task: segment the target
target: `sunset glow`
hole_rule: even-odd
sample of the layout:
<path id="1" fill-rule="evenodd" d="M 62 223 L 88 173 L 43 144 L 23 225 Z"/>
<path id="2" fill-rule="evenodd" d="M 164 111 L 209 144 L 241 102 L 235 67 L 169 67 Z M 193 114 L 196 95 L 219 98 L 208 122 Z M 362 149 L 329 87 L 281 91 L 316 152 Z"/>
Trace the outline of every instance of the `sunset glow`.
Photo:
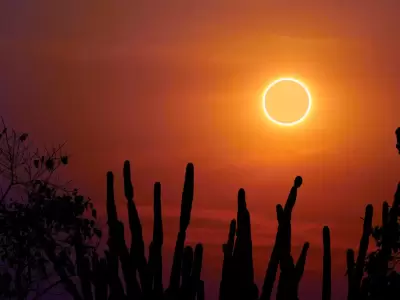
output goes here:
<path id="1" fill-rule="evenodd" d="M 130 239 L 127 203 L 124 193 L 123 161 L 130 160 L 135 198 L 147 250 L 153 238 L 154 182 L 162 183 L 163 248 L 164 286 L 168 285 L 179 226 L 183 182 L 186 163 L 191 162 L 195 165 L 193 210 L 185 244 L 194 247 L 198 242 L 204 246 L 202 277 L 206 286 L 206 300 L 218 300 L 224 254 L 221 246 L 227 242 L 230 220 L 237 217 L 238 189 L 245 188 L 247 206 L 250 211 L 255 279 L 260 292 L 274 245 L 278 226 L 276 205 L 285 203 L 296 175 L 304 179 L 293 213 L 292 232 L 293 259 L 297 260 L 305 241 L 311 243 L 304 274 L 299 287 L 299 299 L 321 299 L 323 248 L 322 228 L 327 225 L 331 229 L 332 261 L 332 300 L 342 300 L 347 298 L 346 254 L 349 247 L 357 251 L 363 230 L 362 216 L 368 203 L 374 206 L 374 226 L 381 223 L 382 200 L 391 201 L 400 176 L 400 158 L 395 147 L 394 131 L 400 124 L 400 39 L 395 38 L 400 32 L 400 1 L 267 1 L 263 0 L 149 1 L 53 1 L 2 0 L 0 4 L 0 71 L 1 116 L 9 127 L 29 134 L 35 146 L 41 149 L 51 149 L 66 141 L 65 154 L 72 155 L 69 164 L 58 181 L 92 199 L 101 225 L 107 237 L 106 173 L 111 170 L 115 176 L 115 199 L 119 217 L 125 225 L 125 236 Z M 52 292 L 45 300 L 59 299 L 58 291 Z"/>
<path id="2" fill-rule="evenodd" d="M 293 126 L 303 121 L 309 113 L 311 108 L 311 95 L 305 84 L 298 80 L 291 78 L 281 78 L 272 82 L 266 89 L 263 95 L 263 108 L 265 113 L 269 120 L 270 120 L 276 124 L 284 126 Z"/>

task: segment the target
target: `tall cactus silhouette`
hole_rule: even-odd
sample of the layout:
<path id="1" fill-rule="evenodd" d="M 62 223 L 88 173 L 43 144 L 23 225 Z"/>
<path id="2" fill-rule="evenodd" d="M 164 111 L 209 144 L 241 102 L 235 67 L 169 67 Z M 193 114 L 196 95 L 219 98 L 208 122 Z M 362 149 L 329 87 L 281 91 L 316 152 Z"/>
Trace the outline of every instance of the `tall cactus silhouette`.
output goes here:
<path id="1" fill-rule="evenodd" d="M 277 206 L 278 229 L 274 246 L 265 277 L 261 295 L 259 298 L 257 287 L 254 282 L 254 271 L 252 253 L 251 226 L 250 214 L 246 206 L 244 189 L 240 189 L 238 195 L 238 207 L 237 220 L 232 220 L 230 224 L 227 243 L 223 244 L 223 252 L 224 256 L 222 270 L 222 278 L 220 284 L 220 299 L 236 299 L 241 300 L 248 299 L 270 299 L 279 265 L 281 266 L 281 274 L 278 286 L 278 292 L 277 299 L 297 299 L 298 287 L 301 278 L 303 274 L 309 243 L 305 243 L 298 261 L 295 266 L 291 254 L 291 215 L 296 201 L 297 193 L 297 189 L 301 186 L 302 182 L 301 177 L 296 177 L 294 186 L 292 188 L 284 208 L 280 205 Z M 236 241 L 234 239 L 236 231 Z"/>
<path id="2" fill-rule="evenodd" d="M 323 277 L 322 296 L 322 300 L 330 300 L 331 298 L 331 250 L 330 235 L 330 231 L 328 226 L 323 227 Z"/>
<path id="3" fill-rule="evenodd" d="M 252 253 L 251 224 L 250 219 L 250 214 L 247 208 L 244 189 L 240 189 L 238 193 L 238 197 L 237 220 L 231 220 L 227 244 L 223 245 L 224 256 L 222 270 L 222 278 L 220 284 L 220 299 L 247 299 L 249 300 L 258 298 L 258 292 L 256 284 L 254 282 L 254 271 Z M 235 233 L 236 235 L 236 242 L 235 239 Z"/>
<path id="4" fill-rule="evenodd" d="M 240 299 L 257 299 L 258 291 L 254 281 L 254 270 L 252 252 L 251 223 L 250 214 L 247 208 L 244 189 L 240 189 L 238 193 L 237 227 L 235 249 L 234 247 L 233 255 L 234 271 L 237 275 L 234 282 L 236 286 L 239 290 L 237 295 L 238 295 Z"/>
<path id="5" fill-rule="evenodd" d="M 348 287 L 348 300 L 361 299 L 361 281 L 363 276 L 364 268 L 365 261 L 368 249 L 370 235 L 371 235 L 372 228 L 373 208 L 371 204 L 366 206 L 365 213 L 362 236 L 360 242 L 359 247 L 359 251 L 358 256 L 356 261 L 354 261 L 354 251 L 350 249 L 347 252 L 347 273 L 349 286 Z"/>
<path id="6" fill-rule="evenodd" d="M 309 242 L 304 243 L 300 256 L 295 266 L 291 253 L 291 219 L 292 213 L 297 197 L 297 191 L 302 184 L 302 178 L 297 176 L 291 189 L 284 208 L 278 204 L 276 208 L 277 212 L 278 226 L 275 243 L 273 248 L 263 284 L 261 297 L 260 299 L 266 300 L 271 298 L 271 296 L 278 269 L 278 264 L 280 267 L 280 275 L 277 292 L 277 299 L 297 299 L 298 289 L 299 283 L 303 275 L 306 258 L 309 247 Z"/>
<path id="7" fill-rule="evenodd" d="M 194 168 L 193 164 L 189 163 L 186 168 L 185 179 L 182 195 L 181 211 L 178 236 L 177 237 L 173 259 L 173 263 L 170 276 L 170 283 L 168 288 L 166 291 L 166 295 L 167 299 L 195 299 L 200 283 L 200 278 L 202 262 L 203 250 L 202 245 L 198 243 L 194 254 L 192 271 L 188 285 L 189 284 L 191 290 L 189 294 L 190 296 L 185 292 L 186 287 L 180 288 L 181 273 L 182 267 L 182 262 L 184 255 L 184 245 L 186 237 L 186 231 L 190 223 L 191 214 L 194 190 Z"/>
<path id="8" fill-rule="evenodd" d="M 150 246 L 149 259 L 150 273 L 152 277 L 150 280 L 152 284 L 153 292 L 153 296 L 156 300 L 162 298 L 163 291 L 162 262 L 163 229 L 161 202 L 161 185 L 158 181 L 154 186 L 154 209 L 153 232 L 153 238 L 152 242 Z"/>
<path id="9" fill-rule="evenodd" d="M 98 256 L 95 252 L 92 258 L 92 274 L 90 278 L 91 278 L 94 288 L 94 299 L 97 300 L 107 300 L 108 291 L 107 270 L 107 262 L 105 258 L 98 259 L 100 258 Z"/>
<path id="10" fill-rule="evenodd" d="M 287 201 L 285 205 L 284 210 L 279 204 L 277 207 L 277 212 L 279 225 L 278 232 L 278 245 L 280 245 L 279 258 L 280 272 L 280 276 L 277 293 L 277 299 L 298 299 L 298 291 L 299 283 L 303 275 L 307 252 L 309 248 L 309 244 L 307 241 L 304 245 L 296 265 L 291 255 L 291 218 L 293 209 L 296 201 L 298 188 L 302 185 L 302 179 L 299 175 L 295 180 L 294 185 L 291 190 Z"/>
<path id="11" fill-rule="evenodd" d="M 191 213 L 193 197 L 194 189 L 194 168 L 192 164 L 188 164 L 186 170 L 184 188 L 183 187 L 181 206 L 181 211 L 178 236 L 176 242 L 174 255 L 170 278 L 170 284 L 168 290 L 170 294 L 177 294 L 179 289 L 181 264 L 183 255 L 184 244 L 186 237 L 186 230 L 190 222 Z"/>
<path id="12" fill-rule="evenodd" d="M 197 244 L 194 253 L 191 247 L 186 247 L 184 256 L 184 246 L 186 231 L 190 223 L 194 186 L 194 169 L 193 164 L 188 164 L 186 169 L 185 180 L 182 197 L 179 233 L 176 244 L 169 288 L 164 292 L 162 280 L 162 260 L 163 228 L 161 207 L 161 183 L 154 183 L 154 206 L 153 237 L 149 247 L 149 256 L 146 260 L 142 228 L 138 212 L 134 200 L 134 191 L 131 179 L 130 163 L 126 161 L 123 168 L 124 182 L 124 190 L 127 201 L 129 228 L 131 235 L 131 247 L 127 247 L 124 236 L 124 224 L 119 221 L 114 196 L 114 178 L 111 172 L 107 172 L 107 215 L 109 231 L 108 249 L 105 259 L 101 259 L 95 254 L 92 259 L 92 271 L 90 271 L 88 260 L 83 259 L 79 261 L 82 277 L 87 275 L 94 287 L 94 295 L 88 280 L 81 280 L 85 300 L 118 300 L 122 299 L 132 300 L 136 299 L 151 300 L 172 299 L 187 300 L 204 299 L 204 283 L 201 279 L 203 248 L 201 244 Z M 123 275 L 124 285 L 119 277 L 119 262 L 120 262 Z M 182 275 L 182 284 L 180 283 Z"/>
<path id="13" fill-rule="evenodd" d="M 220 284 L 220 288 L 219 299 L 233 299 L 234 292 L 231 286 L 233 283 L 233 252 L 235 239 L 236 227 L 236 219 L 232 219 L 230 225 L 228 237 L 228 240 L 226 244 L 223 244 L 223 257 L 222 272 L 222 276 Z"/>

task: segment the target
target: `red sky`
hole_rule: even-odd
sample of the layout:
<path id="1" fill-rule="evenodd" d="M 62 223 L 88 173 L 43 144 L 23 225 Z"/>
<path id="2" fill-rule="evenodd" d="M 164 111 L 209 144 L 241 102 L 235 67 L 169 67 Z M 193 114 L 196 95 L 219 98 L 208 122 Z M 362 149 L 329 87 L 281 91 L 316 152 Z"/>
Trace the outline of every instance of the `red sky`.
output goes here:
<path id="1" fill-rule="evenodd" d="M 230 219 L 235 217 L 237 189 L 245 188 L 252 219 L 256 272 L 259 280 L 264 273 L 276 227 L 274 204 L 284 202 L 296 175 L 302 175 L 304 180 L 294 214 L 294 243 L 298 248 L 305 241 L 310 241 L 311 247 L 301 291 L 309 300 L 319 296 L 321 261 L 322 225 L 330 225 L 334 258 L 334 296 L 339 300 L 345 271 L 345 248 L 357 246 L 362 224 L 360 219 L 367 203 L 375 204 L 377 217 L 382 200 L 391 200 L 399 177 L 396 165 L 400 163 L 395 147 L 394 130 L 399 126 L 400 96 L 399 20 L 400 3 L 394 0 L 376 1 L 324 1 L 206 0 L 201 2 L 177 0 L 120 1 L 116 3 L 107 1 L 0 1 L 0 85 L 1 113 L 9 124 L 19 130 L 29 132 L 39 146 L 68 140 L 67 149 L 72 156 L 67 176 L 102 208 L 105 200 L 105 172 L 110 169 L 116 173 L 121 218 L 125 216 L 121 177 L 123 160 L 131 159 L 137 200 L 149 242 L 151 226 L 152 183 L 161 181 L 163 188 L 163 209 L 166 236 L 165 257 L 169 254 L 178 229 L 177 217 L 185 165 L 189 160 L 195 164 L 195 198 L 192 223 L 188 233 L 188 243 L 203 242 L 205 246 L 204 276 L 211 299 L 220 274 L 221 245 L 226 239 Z M 307 83 L 313 96 L 313 107 L 307 120 L 296 127 L 284 128 L 269 122 L 263 113 L 261 95 L 268 82 L 283 76 L 295 76 Z"/>

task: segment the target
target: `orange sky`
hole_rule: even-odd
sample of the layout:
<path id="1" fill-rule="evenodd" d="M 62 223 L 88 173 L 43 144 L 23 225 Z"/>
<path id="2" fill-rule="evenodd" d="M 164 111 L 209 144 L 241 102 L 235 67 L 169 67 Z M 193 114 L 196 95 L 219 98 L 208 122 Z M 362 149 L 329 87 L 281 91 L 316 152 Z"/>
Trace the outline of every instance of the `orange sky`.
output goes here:
<path id="1" fill-rule="evenodd" d="M 346 1 L 271 1 L 208 0 L 202 1 L 122 1 L 112 5 L 107 1 L 70 1 L 63 3 L 51 1 L 7 1 L 0 2 L 0 80 L 1 112 L 9 124 L 20 130 L 28 130 L 39 145 L 68 141 L 67 149 L 72 154 L 68 177 L 100 205 L 104 206 L 106 170 L 114 170 L 120 190 L 123 160 L 131 159 L 138 204 L 148 234 L 151 229 L 151 194 L 153 181 L 162 181 L 165 229 L 171 248 L 177 232 L 177 216 L 185 164 L 191 160 L 195 165 L 196 191 L 192 223 L 188 235 L 189 242 L 202 241 L 205 245 L 205 273 L 210 279 L 209 286 L 215 286 L 221 260 L 221 245 L 226 238 L 230 219 L 235 216 L 237 189 L 245 187 L 252 219 L 257 275 L 263 274 L 276 225 L 274 211 L 275 204 L 284 202 L 296 175 L 302 175 L 304 180 L 294 214 L 294 244 L 298 246 L 307 240 L 311 245 L 305 280 L 301 293 L 306 294 L 321 265 L 322 225 L 330 225 L 337 281 L 344 279 L 345 248 L 357 245 L 362 224 L 360 218 L 367 203 L 379 204 L 384 200 L 391 200 L 397 183 L 399 158 L 395 148 L 394 130 L 399 126 L 400 96 L 399 84 L 400 66 L 399 17 L 400 4 L 396 0 L 352 2 Z M 270 81 L 283 76 L 295 76 L 307 84 L 313 97 L 313 107 L 306 121 L 295 127 L 279 127 L 268 121 L 262 110 L 262 92 Z M 120 216 L 124 216 L 124 200 L 119 190 Z"/>

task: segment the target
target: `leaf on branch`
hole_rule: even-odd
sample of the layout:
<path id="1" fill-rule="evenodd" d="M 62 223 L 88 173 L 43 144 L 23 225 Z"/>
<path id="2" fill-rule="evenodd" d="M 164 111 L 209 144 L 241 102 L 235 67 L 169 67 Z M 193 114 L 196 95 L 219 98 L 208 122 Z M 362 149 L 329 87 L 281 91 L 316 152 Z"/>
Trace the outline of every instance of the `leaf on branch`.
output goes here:
<path id="1" fill-rule="evenodd" d="M 28 134 L 27 133 L 23 133 L 19 138 L 20 141 L 22 142 L 26 141 L 26 140 L 28 136 Z"/>
<path id="2" fill-rule="evenodd" d="M 39 168 L 39 159 L 38 161 L 37 159 L 33 161 L 35 168 Z"/>
<path id="3" fill-rule="evenodd" d="M 84 197 L 81 195 L 76 195 L 74 201 L 75 199 L 75 203 L 79 205 L 82 205 L 84 200 Z M 83 205 L 86 205 L 87 201 L 86 203 Z"/>
<path id="4" fill-rule="evenodd" d="M 67 165 L 68 163 L 68 156 L 61 156 L 61 158 L 60 159 L 62 164 Z"/>
<path id="5" fill-rule="evenodd" d="M 46 164 L 46 168 L 50 171 L 52 171 L 54 168 L 54 160 L 50 158 L 48 160 L 47 158 Z"/>
<path id="6" fill-rule="evenodd" d="M 99 238 L 101 238 L 102 234 L 101 230 L 100 230 L 96 228 L 94 228 L 93 231 L 94 235 L 95 235 Z"/>

